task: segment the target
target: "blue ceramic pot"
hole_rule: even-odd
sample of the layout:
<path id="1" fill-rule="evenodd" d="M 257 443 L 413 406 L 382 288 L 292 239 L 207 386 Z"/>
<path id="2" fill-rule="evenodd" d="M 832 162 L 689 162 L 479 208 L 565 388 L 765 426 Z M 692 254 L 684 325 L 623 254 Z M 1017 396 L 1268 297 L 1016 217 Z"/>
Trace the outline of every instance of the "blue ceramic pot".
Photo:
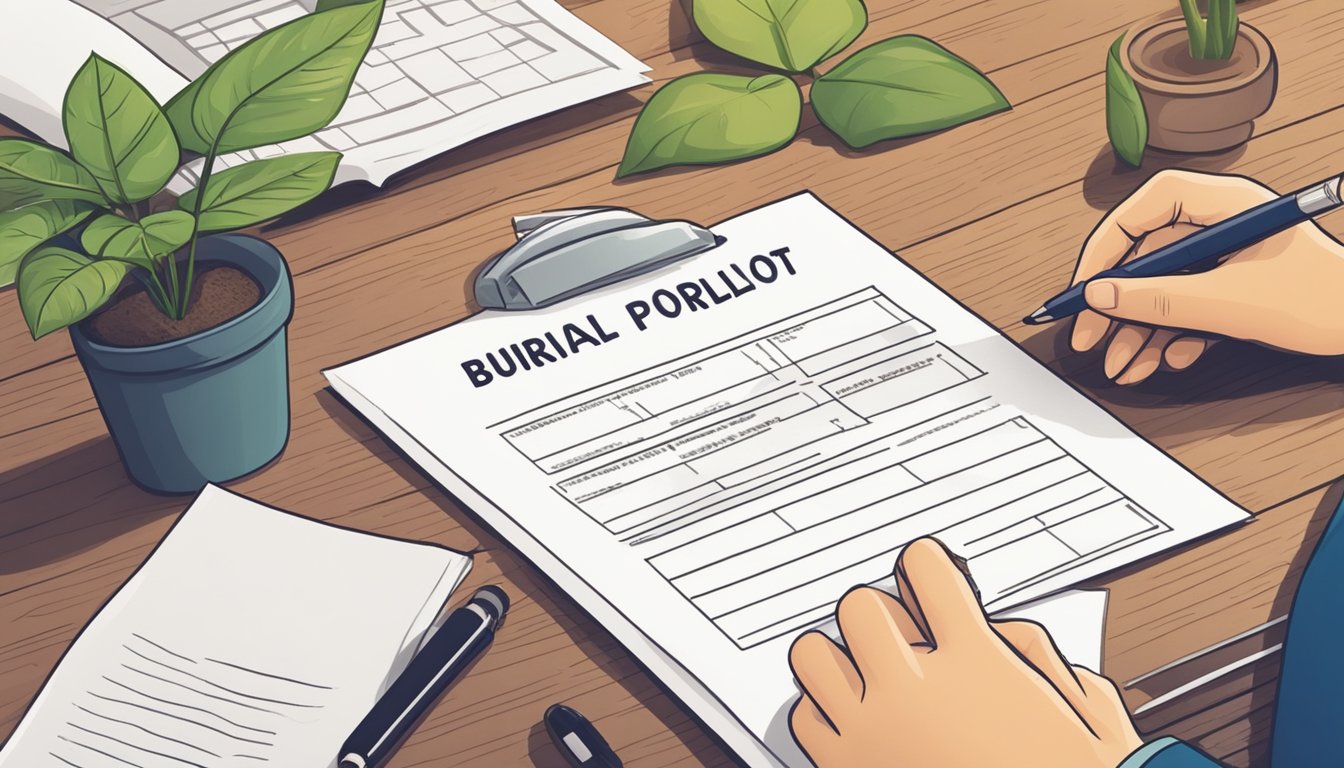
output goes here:
<path id="1" fill-rule="evenodd" d="M 262 298 L 256 306 L 228 322 L 192 336 L 159 345 L 129 348 L 103 345 L 88 338 L 77 325 L 69 328 L 73 345 L 84 368 L 108 428 L 130 477 L 139 485 L 155 492 L 180 493 L 196 492 L 207 483 L 231 480 L 265 465 L 282 452 L 290 432 L 286 327 L 294 309 L 291 279 L 281 254 L 271 244 L 253 237 L 231 234 L 202 238 L 197 246 L 198 275 L 203 262 L 227 263 L 251 275 L 261 286 Z"/>

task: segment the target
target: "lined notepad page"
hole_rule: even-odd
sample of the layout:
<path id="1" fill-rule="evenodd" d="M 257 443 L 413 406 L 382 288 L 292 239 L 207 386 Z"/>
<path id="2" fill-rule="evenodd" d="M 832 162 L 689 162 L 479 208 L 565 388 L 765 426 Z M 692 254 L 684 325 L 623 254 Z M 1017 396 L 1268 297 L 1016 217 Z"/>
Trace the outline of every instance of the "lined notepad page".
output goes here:
<path id="1" fill-rule="evenodd" d="M 348 530 L 278 511 L 212 486 L 206 488 L 143 566 L 82 631 L 0 754 L 0 767 L 13 768 L 121 766 L 211 768 L 218 766 L 332 766 L 338 747 L 412 655 L 424 633 L 471 565 L 469 557 L 432 545 L 404 542 Z"/>

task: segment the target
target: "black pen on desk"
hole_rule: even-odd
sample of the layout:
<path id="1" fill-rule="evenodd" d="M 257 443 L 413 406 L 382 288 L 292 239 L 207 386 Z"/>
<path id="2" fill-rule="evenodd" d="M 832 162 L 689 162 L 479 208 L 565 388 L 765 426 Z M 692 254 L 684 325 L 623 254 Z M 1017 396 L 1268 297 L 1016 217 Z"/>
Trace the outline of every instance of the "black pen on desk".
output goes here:
<path id="1" fill-rule="evenodd" d="M 409 728 L 443 691 L 491 642 L 496 628 L 508 609 L 510 600 L 500 587 L 486 586 L 477 591 L 467 603 L 450 614 L 441 627 L 425 644 L 355 729 L 339 751 L 339 768 L 373 768 L 381 763 Z"/>
<path id="2" fill-rule="evenodd" d="M 1182 239 L 1115 268 L 1104 271 L 1061 292 L 1023 320 L 1027 324 L 1040 324 L 1071 316 L 1087 308 L 1084 292 L 1087 284 L 1094 279 L 1144 277 L 1174 274 L 1210 263 L 1261 241 L 1341 205 L 1341 183 L 1344 177 L 1337 176 L 1297 192 L 1257 206 L 1230 218 L 1204 228 Z"/>

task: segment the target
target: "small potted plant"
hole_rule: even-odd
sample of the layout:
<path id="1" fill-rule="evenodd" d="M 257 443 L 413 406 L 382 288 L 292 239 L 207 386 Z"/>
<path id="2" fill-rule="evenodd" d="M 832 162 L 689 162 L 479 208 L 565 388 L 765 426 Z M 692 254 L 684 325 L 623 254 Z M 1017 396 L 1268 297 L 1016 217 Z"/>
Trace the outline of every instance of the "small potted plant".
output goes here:
<path id="1" fill-rule="evenodd" d="M 65 95 L 62 119 L 69 152 L 22 138 L 0 139 L 0 262 L 18 262 L 16 282 L 21 310 L 34 339 L 66 328 L 127 471 L 140 486 L 159 492 L 187 492 L 246 474 L 278 456 L 290 432 L 286 330 L 293 306 L 290 278 L 281 254 L 264 240 L 228 232 L 266 221 L 316 197 L 330 186 L 341 155 L 336 152 L 289 153 L 217 169 L 217 156 L 295 139 L 325 127 L 338 113 L 377 29 L 384 0 L 335 0 L 319 4 L 317 11 L 266 32 L 222 58 L 162 107 L 130 74 L 94 53 L 74 76 Z M 163 190 L 185 163 L 199 170 L 199 184 L 176 199 Z"/>
<path id="2" fill-rule="evenodd" d="M 1235 0 L 1209 0 L 1207 17 L 1201 14 L 1195 0 L 1179 0 L 1184 19 L 1172 19 L 1149 26 L 1131 35 L 1119 49 L 1119 61 L 1138 93 L 1147 116 L 1147 145 L 1168 151 L 1193 153 L 1216 152 L 1239 146 L 1251 137 L 1254 120 L 1268 111 L 1276 92 L 1278 67 L 1274 49 L 1263 33 L 1239 20 Z"/>

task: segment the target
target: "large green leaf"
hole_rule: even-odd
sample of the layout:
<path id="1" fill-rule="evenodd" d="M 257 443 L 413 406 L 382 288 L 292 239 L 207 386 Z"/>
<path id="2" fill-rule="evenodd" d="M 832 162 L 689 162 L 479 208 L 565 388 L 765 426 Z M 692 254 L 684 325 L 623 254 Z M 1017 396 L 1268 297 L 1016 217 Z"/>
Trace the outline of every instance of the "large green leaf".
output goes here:
<path id="1" fill-rule="evenodd" d="M 318 196 L 330 186 L 341 157 L 340 152 L 311 152 L 285 155 L 254 161 L 211 175 L 201 202 L 199 225 L 200 231 L 216 231 L 242 228 L 276 217 Z M 194 188 L 178 199 L 179 206 L 185 210 L 193 210 L 199 190 Z"/>
<path id="2" fill-rule="evenodd" d="M 90 173 L 65 154 L 51 147 L 23 139 L 1 138 L 0 143 L 0 211 L 6 211 L 44 200 L 80 200 L 97 203 L 105 202 L 97 182 Z"/>
<path id="3" fill-rule="evenodd" d="M 1124 162 L 1136 167 L 1142 163 L 1148 140 L 1148 125 L 1145 107 L 1133 79 L 1123 66 L 1120 59 L 1120 52 L 1125 35 L 1123 34 L 1114 41 L 1108 52 L 1106 68 L 1106 116 L 1108 136 L 1115 151 Z"/>
<path id="4" fill-rule="evenodd" d="M 105 196 L 115 203 L 132 203 L 147 199 L 162 189 L 177 168 L 181 152 L 172 128 L 158 104 L 145 88 L 126 72 L 93 53 L 76 74 L 66 92 L 63 111 L 64 129 L 72 156 L 96 178 Z"/>
<path id="5" fill-rule="evenodd" d="M 31 251 L 53 237 L 73 227 L 82 221 L 94 210 L 94 206 L 82 201 L 61 200 L 38 202 L 13 211 L 0 213 L 0 288 L 13 283 L 20 261 Z"/>
<path id="6" fill-rule="evenodd" d="M 81 237 L 81 245 L 91 256 L 123 259 L 152 270 L 160 258 L 175 251 L 187 243 L 192 234 L 192 215 L 180 210 L 169 210 L 146 216 L 136 222 L 111 213 L 97 218 L 86 227 Z"/>
<path id="7" fill-rule="evenodd" d="M 711 43 L 729 52 L 769 66 L 793 72 L 804 72 L 842 50 L 857 38 L 867 24 L 866 10 L 861 0 L 694 0 L 692 12 L 696 25 Z"/>
<path id="8" fill-rule="evenodd" d="M 23 315 L 34 339 L 78 322 L 105 304 L 114 294 L 130 267 L 124 262 L 105 260 L 93 260 L 67 249 L 49 246 L 34 252 L 24 259 L 20 266 L 17 282 L 18 298 Z"/>
<path id="9" fill-rule="evenodd" d="M 674 80 L 655 93 L 638 116 L 617 173 L 618 177 L 678 164 L 715 164 L 761 155 L 786 145 L 796 134 L 801 114 L 801 93 L 793 81 L 784 75 L 766 75 L 754 78 L 732 75 L 704 73 L 688 75 Z"/>
<path id="10" fill-rule="evenodd" d="M 972 66 L 931 40 L 915 35 L 901 35 L 861 49 L 821 77 L 814 84 L 810 96 L 819 119 L 853 148 L 862 148 L 882 140 L 916 135 L 946 129 L 1011 107 L 996 86 Z"/>
<path id="11" fill-rule="evenodd" d="M 229 152 L 297 139 L 326 126 L 343 107 L 356 71 L 372 43 L 382 14 L 383 0 L 370 0 L 303 16 L 260 35 L 227 55 L 169 101 L 166 111 L 184 147 L 205 155 L 214 143 L 218 152 Z"/>

